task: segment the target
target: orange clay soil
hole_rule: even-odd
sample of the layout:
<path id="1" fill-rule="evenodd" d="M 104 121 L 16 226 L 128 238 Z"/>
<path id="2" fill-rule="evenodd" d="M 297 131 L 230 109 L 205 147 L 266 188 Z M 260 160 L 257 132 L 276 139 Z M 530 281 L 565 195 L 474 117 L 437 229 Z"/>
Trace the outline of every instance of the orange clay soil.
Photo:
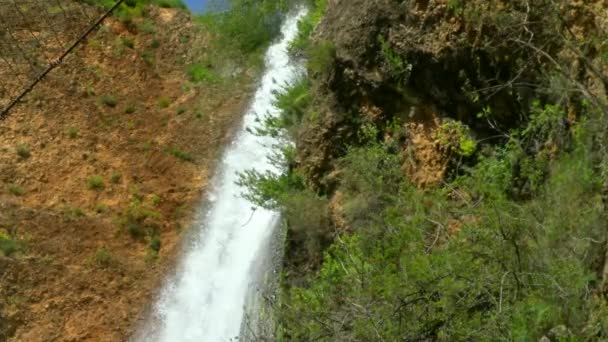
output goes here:
<path id="1" fill-rule="evenodd" d="M 243 72 L 233 73 L 228 80 L 192 85 L 185 71 L 190 63 L 204 55 L 207 37 L 185 12 L 166 9 L 152 9 L 146 25 L 154 30 L 136 32 L 113 20 L 108 20 L 99 31 L 17 107 L 8 119 L 0 123 L 0 240 L 9 239 L 17 244 L 17 250 L 7 255 L 0 250 L 0 341 L 123 341 L 130 335 L 157 290 L 178 249 L 181 232 L 186 228 L 208 182 L 214 162 L 238 122 L 252 85 L 252 78 Z"/>

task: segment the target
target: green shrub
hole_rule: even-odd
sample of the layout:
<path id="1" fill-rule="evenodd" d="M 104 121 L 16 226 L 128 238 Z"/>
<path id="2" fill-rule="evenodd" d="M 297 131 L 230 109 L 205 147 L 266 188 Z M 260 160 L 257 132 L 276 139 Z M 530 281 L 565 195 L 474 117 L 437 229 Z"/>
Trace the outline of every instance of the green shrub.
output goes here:
<path id="1" fill-rule="evenodd" d="M 94 208 L 94 211 L 99 214 L 100 214 L 104 213 L 108 211 L 108 206 L 102 203 L 97 203 Z"/>
<path id="2" fill-rule="evenodd" d="M 157 253 L 160 251 L 161 247 L 161 240 L 159 236 L 155 235 L 156 236 L 152 236 L 149 243 L 149 248 L 153 251 Z"/>
<path id="3" fill-rule="evenodd" d="M 200 63 L 196 63 L 191 65 L 187 68 L 187 74 L 191 81 L 195 83 L 206 82 L 213 82 L 217 81 L 218 77 L 214 72 L 204 65 Z"/>
<path id="4" fill-rule="evenodd" d="M 122 174 L 120 172 L 116 171 L 114 171 L 111 176 L 110 179 L 111 183 L 114 184 L 118 184 L 120 183 L 122 178 Z"/>
<path id="5" fill-rule="evenodd" d="M 28 145 L 26 144 L 18 144 L 16 147 L 16 152 L 18 156 L 22 159 L 26 159 L 30 157 L 31 155 L 30 149 Z"/>
<path id="6" fill-rule="evenodd" d="M 436 138 L 441 146 L 451 152 L 453 152 L 463 157 L 470 157 L 477 151 L 477 143 L 471 135 L 469 127 L 456 120 L 449 120 L 441 125 L 435 134 Z"/>
<path id="7" fill-rule="evenodd" d="M 157 232 L 158 226 L 158 222 L 160 219 L 160 214 L 153 209 L 146 205 L 139 199 L 135 198 L 131 203 L 122 213 L 119 221 L 121 228 L 129 234 L 132 238 L 141 239 L 147 236 L 154 236 Z"/>
<path id="8" fill-rule="evenodd" d="M 121 41 L 122 45 L 131 49 L 134 49 L 135 47 L 135 43 L 134 39 L 127 37 L 121 37 Z"/>
<path id="9" fill-rule="evenodd" d="M 166 97 L 160 97 L 157 102 L 159 107 L 165 109 L 163 108 L 168 108 L 171 104 L 172 103 L 171 99 L 170 99 Z"/>
<path id="10" fill-rule="evenodd" d="M 381 49 L 381 53 L 389 67 L 393 77 L 399 84 L 404 85 L 408 82 L 412 69 L 412 65 L 396 53 L 391 47 L 389 43 L 385 40 L 383 36 L 378 36 L 378 40 L 380 44 Z"/>
<path id="11" fill-rule="evenodd" d="M 138 28 L 139 31 L 150 34 L 156 33 L 157 30 L 155 22 L 149 19 L 145 19 L 139 23 Z M 154 49 L 156 47 L 150 46 Z M 155 39 L 153 42 L 156 41 Z"/>
<path id="12" fill-rule="evenodd" d="M 144 62 L 149 66 L 153 66 L 155 61 L 155 55 L 153 51 L 148 49 L 146 49 L 141 53 L 141 57 Z"/>
<path id="13" fill-rule="evenodd" d="M 310 36 L 323 17 L 327 7 L 327 0 L 313 0 L 312 9 L 307 16 L 298 22 L 298 34 L 294 40 L 290 43 L 289 50 L 293 53 L 303 53 L 310 49 Z"/>
<path id="14" fill-rule="evenodd" d="M 132 114 L 136 112 L 136 106 L 132 104 L 128 105 L 125 109 L 125 113 L 128 114 Z"/>
<path id="15" fill-rule="evenodd" d="M 116 96 L 107 94 L 105 95 L 103 95 L 101 99 L 101 102 L 108 107 L 113 108 L 117 106 L 118 102 Z"/>
<path id="16" fill-rule="evenodd" d="M 97 249 L 92 258 L 93 263 L 98 267 L 107 268 L 113 263 L 113 258 L 109 251 L 104 247 L 100 247 L 102 248 Z"/>
<path id="17" fill-rule="evenodd" d="M 173 147 L 170 147 L 166 148 L 166 152 L 175 157 L 184 161 L 194 162 L 194 158 L 191 155 L 177 147 L 171 146 Z"/>
<path id="18" fill-rule="evenodd" d="M 71 139 L 75 139 L 79 136 L 79 132 L 77 128 L 73 127 L 70 127 L 68 130 L 68 137 Z"/>
<path id="19" fill-rule="evenodd" d="M 66 217 L 67 218 L 71 220 L 81 218 L 86 216 L 86 214 L 81 208 L 75 207 L 71 205 L 65 205 L 63 208 L 63 213 Z"/>
<path id="20" fill-rule="evenodd" d="M 313 73 L 325 73 L 330 70 L 333 65 L 335 58 L 335 47 L 333 43 L 328 41 L 323 41 L 316 43 L 308 49 L 307 53 L 308 57 L 308 61 L 307 65 L 309 70 Z"/>
<path id="21" fill-rule="evenodd" d="M 22 196 L 24 193 L 25 195 L 25 190 L 21 187 L 15 184 L 10 184 L 8 187 L 8 192 L 15 196 Z"/>
<path id="22" fill-rule="evenodd" d="M 157 39 L 155 39 L 151 42 L 150 47 L 152 49 L 156 49 L 160 48 L 161 44 L 161 42 Z"/>
<path id="23" fill-rule="evenodd" d="M 23 244 L 6 234 L 0 231 L 0 253 L 4 256 L 8 257 L 19 251 L 23 250 Z"/>
<path id="24" fill-rule="evenodd" d="M 102 191 L 105 187 L 104 181 L 101 176 L 95 175 L 96 176 L 92 176 L 87 179 L 88 188 L 91 190 Z"/>
<path id="25" fill-rule="evenodd" d="M 204 25 L 216 35 L 216 44 L 227 52 L 231 53 L 237 57 L 249 56 L 261 53 L 266 46 L 277 36 L 280 30 L 281 18 L 281 14 L 288 9 L 287 1 L 265 0 L 256 1 L 240 0 L 230 0 L 230 10 L 226 11 L 219 11 L 207 14 L 198 18 L 198 22 Z"/>

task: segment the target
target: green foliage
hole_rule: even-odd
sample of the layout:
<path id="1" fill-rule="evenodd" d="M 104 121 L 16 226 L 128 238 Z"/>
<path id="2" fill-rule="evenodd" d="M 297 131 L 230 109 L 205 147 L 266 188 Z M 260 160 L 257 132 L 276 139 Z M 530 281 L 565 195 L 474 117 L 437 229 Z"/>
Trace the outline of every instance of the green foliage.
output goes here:
<path id="1" fill-rule="evenodd" d="M 206 82 L 214 82 L 218 80 L 218 75 L 214 73 L 214 72 L 204 65 L 200 63 L 196 63 L 191 65 L 187 69 L 187 74 L 191 81 L 195 83 Z"/>
<path id="2" fill-rule="evenodd" d="M 74 127 L 70 127 L 67 132 L 68 136 L 70 139 L 74 139 L 78 138 L 79 134 L 79 133 L 78 129 Z"/>
<path id="3" fill-rule="evenodd" d="M 447 5 L 448 9 L 452 11 L 452 12 L 459 13 L 463 8 L 462 0 L 448 0 Z"/>
<path id="4" fill-rule="evenodd" d="M 103 268 L 108 268 L 113 262 L 113 258 L 109 251 L 104 247 L 100 247 L 102 248 L 97 249 L 93 256 L 92 257 L 91 261 L 97 266 Z"/>
<path id="5" fill-rule="evenodd" d="M 436 134 L 436 137 L 441 145 L 448 150 L 457 154 L 463 157 L 470 157 L 477 151 L 477 143 L 473 137 L 471 136 L 470 129 L 459 121 L 450 120 L 440 126 Z"/>
<path id="6" fill-rule="evenodd" d="M 135 105 L 131 104 L 129 104 L 125 109 L 125 113 L 128 114 L 132 114 L 136 112 L 136 109 Z"/>
<path id="7" fill-rule="evenodd" d="M 22 187 L 15 184 L 10 184 L 9 183 L 8 188 L 9 193 L 15 196 L 22 196 L 24 193 L 25 195 L 25 191 Z"/>
<path id="8" fill-rule="evenodd" d="M 115 171 L 111 174 L 110 181 L 113 184 L 118 184 L 120 183 L 122 178 L 122 174 L 120 172 L 116 171 Z"/>
<path id="9" fill-rule="evenodd" d="M 21 251 L 23 251 L 25 247 L 24 243 L 18 240 L 14 237 L 4 233 L 0 230 L 0 254 L 3 256 L 9 257 L 15 253 Z"/>
<path id="10" fill-rule="evenodd" d="M 68 204 L 63 207 L 63 213 L 67 219 L 72 220 L 84 217 L 86 216 L 85 212 L 80 208 L 79 208 Z"/>
<path id="11" fill-rule="evenodd" d="M 166 97 L 162 97 L 158 99 L 157 103 L 160 108 L 167 108 L 171 105 L 172 101 L 172 100 Z"/>
<path id="12" fill-rule="evenodd" d="M 308 51 L 311 45 L 310 38 L 312 33 L 323 17 L 327 8 L 328 0 L 314 0 L 311 5 L 312 9 L 309 14 L 298 22 L 298 34 L 294 40 L 290 43 L 289 50 L 293 53 L 302 53 Z"/>
<path id="13" fill-rule="evenodd" d="M 157 253 L 160 251 L 161 247 L 161 240 L 159 236 L 155 235 L 156 236 L 151 237 L 149 244 L 149 248 L 153 251 Z"/>
<path id="14" fill-rule="evenodd" d="M 155 57 L 154 52 L 149 49 L 145 49 L 141 54 L 141 57 L 148 66 L 153 66 L 155 61 Z"/>
<path id="15" fill-rule="evenodd" d="M 205 26 L 210 30 L 215 33 L 218 45 L 223 49 L 239 54 L 247 56 L 253 54 L 259 54 L 271 41 L 279 33 L 281 18 L 281 14 L 288 9 L 289 0 L 261 0 L 257 1 L 241 0 L 227 0 L 229 10 L 212 13 L 207 14 L 198 18 L 198 22 Z"/>
<path id="16" fill-rule="evenodd" d="M 378 36 L 378 40 L 380 44 L 381 49 L 381 53 L 388 65 L 393 76 L 396 81 L 402 85 L 407 83 L 411 74 L 412 69 L 412 65 L 400 56 L 391 48 L 390 43 L 385 40 L 383 36 Z"/>
<path id="17" fill-rule="evenodd" d="M 116 107 L 118 103 L 118 98 L 117 100 L 116 96 L 110 94 L 106 94 L 101 97 L 101 102 L 108 107 L 112 108 Z"/>
<path id="18" fill-rule="evenodd" d="M 325 73 L 330 70 L 333 65 L 335 58 L 335 47 L 333 43 L 328 41 L 320 41 L 322 42 L 317 42 L 307 50 L 308 61 L 307 66 L 310 72 L 315 73 Z"/>
<path id="19" fill-rule="evenodd" d="M 134 49 L 135 47 L 135 43 L 133 39 L 128 37 L 121 37 L 121 41 L 122 45 L 131 49 Z"/>
<path id="20" fill-rule="evenodd" d="M 121 214 L 119 221 L 121 228 L 129 234 L 133 238 L 138 239 L 142 239 L 147 236 L 156 236 L 158 232 L 158 226 L 161 215 L 151 207 L 140 200 L 137 196 L 126 209 Z"/>
<path id="21" fill-rule="evenodd" d="M 450 340 L 537 340 L 558 324 L 580 332 L 586 319 L 585 304 L 586 294 L 595 277 L 589 262 L 600 248 L 593 243 L 601 237 L 601 200 L 592 193 L 597 187 L 597 179 L 584 148 L 564 156 L 553 164 L 551 175 L 542 190 L 544 195 L 528 203 L 517 203 L 502 195 L 453 200 L 454 194 L 469 193 L 463 185 L 453 189 L 419 190 L 408 184 L 399 172 L 399 164 L 377 146 L 350 150 L 344 161 L 343 191 L 347 199 L 344 207 L 355 233 L 338 238 L 325 255 L 321 270 L 308 287 L 293 287 L 288 291 L 281 307 L 282 333 L 286 340 L 314 339 L 327 341 L 344 340 L 414 340 L 422 338 Z M 487 191 L 500 191 L 500 187 L 488 187 L 472 178 L 470 182 Z"/>
<path id="22" fill-rule="evenodd" d="M 273 117 L 269 116 L 265 118 L 263 128 L 258 129 L 257 133 L 276 137 L 282 135 L 283 132 L 287 132 L 290 137 L 295 137 L 299 128 L 309 109 L 312 100 L 310 86 L 306 79 L 300 79 L 292 85 L 285 88 L 281 91 L 274 94 L 276 96 L 275 105 L 280 111 L 280 115 Z"/>
<path id="23" fill-rule="evenodd" d="M 100 175 L 95 175 L 88 178 L 87 181 L 88 188 L 91 190 L 101 191 L 105 188 L 105 184 L 103 179 Z"/>
<path id="24" fill-rule="evenodd" d="M 30 157 L 31 155 L 30 149 L 28 145 L 26 144 L 18 144 L 16 147 L 16 152 L 18 156 L 22 159 L 26 159 Z"/>
<path id="25" fill-rule="evenodd" d="M 166 148 L 166 152 L 179 159 L 184 161 L 193 162 L 194 158 L 188 153 L 175 146 L 171 146 L 171 147 Z"/>

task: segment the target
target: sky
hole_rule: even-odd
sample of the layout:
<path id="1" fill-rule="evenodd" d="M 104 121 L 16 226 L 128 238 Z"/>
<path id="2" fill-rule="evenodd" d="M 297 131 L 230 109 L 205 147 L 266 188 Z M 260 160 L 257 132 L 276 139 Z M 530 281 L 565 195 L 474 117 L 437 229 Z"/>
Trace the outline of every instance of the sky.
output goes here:
<path id="1" fill-rule="evenodd" d="M 189 6 L 192 11 L 196 12 L 200 12 L 204 11 L 206 7 L 208 2 L 211 2 L 208 0 L 185 0 L 185 3 Z"/>

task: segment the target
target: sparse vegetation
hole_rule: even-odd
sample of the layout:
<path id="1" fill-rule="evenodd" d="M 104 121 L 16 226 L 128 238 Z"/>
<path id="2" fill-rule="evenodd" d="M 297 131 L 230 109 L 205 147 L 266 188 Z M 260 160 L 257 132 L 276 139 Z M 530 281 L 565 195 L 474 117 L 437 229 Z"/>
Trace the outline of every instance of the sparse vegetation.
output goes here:
<path id="1" fill-rule="evenodd" d="M 27 159 L 32 156 L 31 155 L 30 149 L 28 145 L 26 144 L 18 144 L 16 147 L 16 152 L 18 156 L 22 159 Z"/>
<path id="2" fill-rule="evenodd" d="M 121 37 L 121 41 L 122 45 L 128 48 L 133 49 L 135 48 L 135 43 L 134 39 L 127 37 Z"/>
<path id="3" fill-rule="evenodd" d="M 23 250 L 24 246 L 23 243 L 8 235 L 0 231 L 0 254 L 6 257 L 9 257 L 18 252 Z"/>
<path id="4" fill-rule="evenodd" d="M 8 192 L 15 196 L 21 196 L 25 194 L 25 190 L 20 186 L 15 184 L 9 184 L 8 187 Z"/>
<path id="5" fill-rule="evenodd" d="M 95 175 L 88 178 L 87 181 L 88 188 L 91 190 L 100 191 L 104 189 L 105 187 L 105 183 L 102 176 L 97 175 Z"/>
<path id="6" fill-rule="evenodd" d="M 138 239 L 142 239 L 148 236 L 156 236 L 158 229 L 158 222 L 161 217 L 159 213 L 144 203 L 138 198 L 134 198 L 129 207 L 123 211 L 119 220 L 120 225 L 124 231 L 125 231 L 133 238 Z"/>
<path id="7" fill-rule="evenodd" d="M 177 147 L 173 146 L 171 147 L 166 148 L 166 152 L 175 157 L 179 159 L 185 161 L 192 162 L 195 160 L 194 159 L 191 155 Z"/>
<path id="8" fill-rule="evenodd" d="M 136 106 L 132 104 L 129 104 L 125 109 L 125 113 L 128 114 L 132 114 L 136 112 Z"/>
<path id="9" fill-rule="evenodd" d="M 206 82 L 213 82 L 217 80 L 218 76 L 213 73 L 209 68 L 204 65 L 200 63 L 196 63 L 189 66 L 187 70 L 187 73 L 191 81 L 195 83 Z"/>
<path id="10" fill-rule="evenodd" d="M 116 171 L 114 171 L 111 176 L 110 178 L 110 182 L 113 184 L 118 184 L 120 183 L 122 179 L 122 175 L 120 172 Z"/>
<path id="11" fill-rule="evenodd" d="M 157 102 L 159 107 L 165 109 L 163 108 L 168 108 L 171 104 L 172 103 L 171 99 L 170 99 L 166 97 L 161 97 L 163 98 L 159 98 Z"/>
<path id="12" fill-rule="evenodd" d="M 95 265 L 99 267 L 106 268 L 110 267 L 113 262 L 113 258 L 107 248 L 103 247 L 97 249 L 92 258 L 92 260 Z"/>
<path id="13" fill-rule="evenodd" d="M 112 108 L 116 107 L 118 103 L 118 99 L 114 95 L 106 94 L 101 97 L 101 102 L 106 106 Z"/>

